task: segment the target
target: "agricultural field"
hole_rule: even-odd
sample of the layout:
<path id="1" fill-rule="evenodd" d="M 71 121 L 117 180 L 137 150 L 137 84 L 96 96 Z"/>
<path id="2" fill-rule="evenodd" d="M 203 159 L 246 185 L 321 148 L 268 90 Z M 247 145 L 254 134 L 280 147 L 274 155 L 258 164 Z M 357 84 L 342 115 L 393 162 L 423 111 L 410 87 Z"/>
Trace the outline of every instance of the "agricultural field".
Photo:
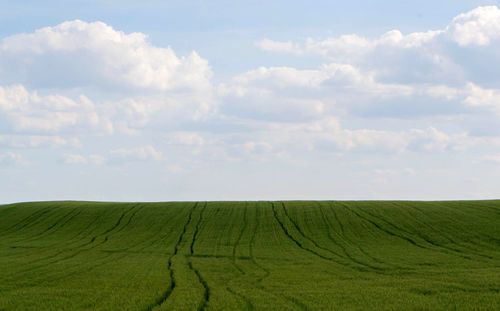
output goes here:
<path id="1" fill-rule="evenodd" d="M 359 310 L 500 310 L 500 201 L 408 202 L 392 201 L 362 202 L 322 201 L 288 201 L 284 202 L 209 202 L 131 203 L 57 202 L 23 203 L 0 206 L 0 310 Z"/>

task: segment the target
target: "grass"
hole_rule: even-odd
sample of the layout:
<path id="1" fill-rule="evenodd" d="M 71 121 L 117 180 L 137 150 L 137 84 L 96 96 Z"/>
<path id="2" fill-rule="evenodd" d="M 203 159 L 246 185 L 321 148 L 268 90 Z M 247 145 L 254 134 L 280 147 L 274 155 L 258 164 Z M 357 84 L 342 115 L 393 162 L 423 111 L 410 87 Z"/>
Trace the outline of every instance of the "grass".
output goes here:
<path id="1" fill-rule="evenodd" d="M 500 310 L 500 201 L 410 202 L 337 202 L 226 202 L 132 203 L 53 202 L 23 203 L 0 206 L 0 310 L 70 310 L 85 309 L 108 310 L 322 310 Z"/>

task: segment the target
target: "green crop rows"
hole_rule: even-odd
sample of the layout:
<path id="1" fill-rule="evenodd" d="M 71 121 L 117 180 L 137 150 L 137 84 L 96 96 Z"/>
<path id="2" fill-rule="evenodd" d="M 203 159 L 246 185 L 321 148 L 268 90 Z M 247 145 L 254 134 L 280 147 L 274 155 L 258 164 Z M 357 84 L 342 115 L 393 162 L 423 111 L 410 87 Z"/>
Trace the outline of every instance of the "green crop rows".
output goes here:
<path id="1" fill-rule="evenodd" d="M 76 310 L 81 309 L 116 310 L 362 310 L 500 310 L 500 201 L 414 202 L 299 202 L 240 202 L 124 203 L 58 202 L 26 203 L 0 206 L 0 310 Z"/>

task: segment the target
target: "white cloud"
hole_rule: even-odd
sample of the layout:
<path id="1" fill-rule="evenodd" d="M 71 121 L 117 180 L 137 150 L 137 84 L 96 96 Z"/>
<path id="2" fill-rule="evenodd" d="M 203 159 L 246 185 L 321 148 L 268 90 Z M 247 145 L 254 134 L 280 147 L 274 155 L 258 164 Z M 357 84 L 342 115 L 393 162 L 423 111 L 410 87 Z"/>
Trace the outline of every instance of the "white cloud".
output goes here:
<path id="1" fill-rule="evenodd" d="M 164 159 L 163 153 L 159 151 L 155 150 L 155 148 L 149 145 L 143 147 L 131 149 L 123 148 L 112 150 L 109 152 L 110 156 L 113 160 L 122 161 L 150 161 L 148 160 L 156 161 L 160 161 Z"/>
<path id="2" fill-rule="evenodd" d="M 485 161 L 491 162 L 500 163 L 500 154 L 487 154 L 482 157 L 482 160 Z"/>
<path id="3" fill-rule="evenodd" d="M 455 51 L 462 49 L 481 49 L 486 45 L 495 46 L 496 7 L 478 9 L 457 17 L 445 29 L 403 34 L 397 30 L 390 31 L 375 39 L 364 38 L 354 34 L 320 40 L 308 39 L 301 44 L 288 41 L 261 40 L 258 44 L 264 50 L 292 53 L 316 53 L 327 57 L 330 62 L 313 69 L 298 69 L 290 66 L 257 68 L 236 76 L 212 90 L 208 62 L 195 54 L 178 58 L 171 48 L 154 47 L 141 33 L 124 34 L 103 23 L 69 22 L 6 38 L 0 43 L 0 68 L 16 80 L 30 86 L 30 91 L 20 84 L 0 87 L 0 130 L 18 135 L 0 136 L 0 144 L 21 147 L 52 146 L 81 147 L 81 143 L 69 137 L 117 135 L 156 135 L 165 139 L 170 148 L 194 157 L 226 155 L 230 158 L 269 159 L 283 158 L 296 151 L 327 152 L 331 154 L 364 153 L 444 152 L 463 150 L 486 142 L 471 136 L 459 126 L 449 126 L 455 117 L 467 109 L 499 111 L 500 91 L 468 80 L 470 67 L 456 59 Z M 79 155 L 70 150 L 63 157 L 67 163 L 96 164 L 137 160 L 157 162 L 166 158 L 151 145 L 138 148 L 91 151 L 102 154 Z M 404 119 L 428 114 L 445 115 L 450 124 L 443 126 L 433 121 L 405 123 Z M 371 122 L 378 118 L 401 118 L 395 127 L 385 126 L 381 120 L 376 128 Z M 466 39 L 472 31 L 487 37 L 489 41 Z M 118 95 L 107 93 L 111 89 L 115 91 L 131 89 L 132 93 Z M 42 73 L 49 65 L 55 67 L 44 80 Z M 79 91 L 89 91 L 93 99 L 84 95 L 74 96 Z M 55 87 L 54 94 L 44 95 L 48 86 Z M 350 123 L 355 116 L 357 123 Z"/>
<path id="4" fill-rule="evenodd" d="M 388 176 L 403 175 L 407 175 L 411 176 L 416 175 L 417 172 L 414 169 L 410 168 L 405 168 L 403 169 L 374 169 L 374 173 L 378 174 L 379 175 Z"/>
<path id="5" fill-rule="evenodd" d="M 10 77 L 15 78 L 17 83 L 26 83 L 33 87 L 87 87 L 103 88 L 107 91 L 114 88 L 123 91 L 129 88 L 141 89 L 170 90 L 184 88 L 193 90 L 210 88 L 211 70 L 207 61 L 194 52 L 187 56 L 178 57 L 170 47 L 164 48 L 153 46 L 144 33 L 127 33 L 116 30 L 102 22 L 94 22 L 90 23 L 78 20 L 65 22 L 53 27 L 41 28 L 32 33 L 15 35 L 5 38 L 0 44 L 0 69 Z"/>
<path id="6" fill-rule="evenodd" d="M 392 30 L 375 39 L 364 38 L 355 34 L 323 39 L 317 39 L 309 38 L 302 43 L 290 43 L 296 53 L 314 53 L 322 55 L 336 63 L 350 64 L 358 68 L 363 72 L 371 72 L 378 82 L 395 83 L 434 83 L 458 85 L 470 82 L 492 85 L 497 84 L 500 80 L 497 73 L 500 69 L 500 58 L 494 51 L 500 49 L 500 10 L 495 5 L 477 8 L 466 13 L 458 15 L 443 29 L 433 30 L 403 34 L 398 30 Z"/>
<path id="7" fill-rule="evenodd" d="M 397 30 L 392 30 L 374 39 L 366 38 L 353 34 L 320 40 L 309 38 L 300 43 L 264 40 L 260 46 L 265 49 L 279 52 L 310 53 L 323 55 L 332 62 L 314 70 L 300 70 L 290 67 L 279 67 L 259 68 L 235 77 L 229 84 L 219 87 L 219 92 L 223 97 L 222 112 L 253 118 L 296 121 L 315 120 L 325 116 L 351 115 L 375 118 L 385 117 L 406 119 L 427 116 L 460 116 L 475 111 L 487 110 L 499 113 L 500 58 L 497 52 L 500 48 L 500 10 L 495 6 L 477 8 L 457 16 L 443 29 L 404 34 Z"/>
<path id="8" fill-rule="evenodd" d="M 106 159 L 106 158 L 100 155 L 93 154 L 88 156 L 90 162 L 91 162 L 97 165 L 101 165 L 105 163 Z"/>
<path id="9" fill-rule="evenodd" d="M 204 145 L 205 141 L 204 139 L 199 133 L 195 132 L 181 131 L 177 131 L 169 135 L 169 137 L 168 141 L 170 144 L 187 145 L 196 146 L 200 146 Z"/>
<path id="10" fill-rule="evenodd" d="M 5 166 L 3 165 L 7 166 L 17 164 L 24 164 L 26 163 L 24 160 L 22 155 L 18 153 L 9 152 L 2 154 L 0 152 L 0 165 Z"/>
<path id="11" fill-rule="evenodd" d="M 446 30 L 450 37 L 461 46 L 474 45 L 483 46 L 487 46 L 494 40 L 500 38 L 500 10 L 495 6 L 487 6 L 483 7 L 479 7 L 471 11 L 456 16 Z"/>
<path id="12" fill-rule="evenodd" d="M 473 107 L 482 107 L 500 114 L 500 89 L 485 89 L 478 86 L 472 83 L 468 83 L 466 89 L 467 93 L 467 97 L 464 99 L 464 103 Z"/>
<path id="13" fill-rule="evenodd" d="M 4 87 L 0 86 L 0 130 L 11 133 L 23 133 L 27 135 L 54 134 L 58 133 L 73 134 L 112 134 L 117 132 L 132 135 L 139 135 L 142 129 L 154 122 L 156 126 L 162 126 L 167 123 L 172 124 L 183 122 L 190 122 L 206 118 L 214 113 L 214 100 L 210 98 L 200 98 L 195 94 L 189 94 L 185 95 L 175 94 L 168 96 L 160 94 L 156 95 L 140 96 L 112 101 L 104 101 L 94 102 L 82 94 L 75 99 L 57 94 L 44 96 L 40 96 L 37 91 L 29 92 L 22 84 Z"/>
<path id="14" fill-rule="evenodd" d="M 88 163 L 87 159 L 83 156 L 78 154 L 69 154 L 65 153 L 67 154 L 63 154 L 63 158 L 65 163 L 68 164 L 86 164 Z"/>
<path id="15" fill-rule="evenodd" d="M 0 146 L 11 148 L 43 148 L 48 147 L 53 148 L 67 146 L 75 147 L 76 148 L 81 147 L 81 142 L 75 137 L 68 139 L 63 138 L 58 136 L 50 136 L 28 135 L 0 135 Z"/>
<path id="16" fill-rule="evenodd" d="M 73 127 L 83 126 L 86 130 L 90 129 L 109 132 L 112 131 L 112 126 L 109 120 L 101 118 L 94 103 L 86 97 L 81 95 L 75 100 L 59 95 L 40 96 L 37 92 L 29 92 L 21 85 L 14 85 L 7 87 L 0 87 L 0 117 L 5 119 L 3 127 L 9 126 L 15 132 L 35 133 L 46 132 L 58 132 L 63 129 Z"/>
<path id="17" fill-rule="evenodd" d="M 411 86 L 400 84 L 377 83 L 373 75 L 348 64 L 337 64 L 333 63 L 324 65 L 315 70 L 300 70 L 288 67 L 262 67 L 234 77 L 230 83 L 219 85 L 218 92 L 222 102 L 219 110 L 226 114 L 255 119 L 269 120 L 294 121 L 314 120 L 329 115 L 337 115 L 341 110 L 354 111 L 363 105 L 373 107 L 380 102 L 394 101 L 400 98 L 410 98 L 419 91 Z"/>
<path id="18" fill-rule="evenodd" d="M 79 154 L 75 154 L 65 153 L 62 157 L 65 163 L 68 164 L 90 164 L 101 165 L 105 164 L 106 160 L 106 158 L 100 155 L 94 154 L 89 155 L 87 156 Z"/>
<path id="19" fill-rule="evenodd" d="M 260 129 L 253 132 L 250 137 L 269 144 L 275 150 L 283 150 L 289 152 L 299 151 L 322 152 L 333 154 L 349 152 L 354 153 L 395 153 L 399 154 L 411 152 L 429 152 L 434 153 L 459 152 L 473 148 L 500 146 L 500 138 L 492 137 L 476 137 L 470 136 L 466 133 L 447 133 L 432 127 L 421 129 L 396 130 L 353 129 L 344 129 L 335 118 L 327 118 L 313 122 L 293 123 L 275 123 L 261 124 Z"/>
<path id="20" fill-rule="evenodd" d="M 301 54 L 301 50 L 297 43 L 293 43 L 290 41 L 282 42 L 284 41 L 277 41 L 271 40 L 266 38 L 256 43 L 257 46 L 263 50 L 267 51 L 280 52 L 284 52 L 297 54 Z"/>

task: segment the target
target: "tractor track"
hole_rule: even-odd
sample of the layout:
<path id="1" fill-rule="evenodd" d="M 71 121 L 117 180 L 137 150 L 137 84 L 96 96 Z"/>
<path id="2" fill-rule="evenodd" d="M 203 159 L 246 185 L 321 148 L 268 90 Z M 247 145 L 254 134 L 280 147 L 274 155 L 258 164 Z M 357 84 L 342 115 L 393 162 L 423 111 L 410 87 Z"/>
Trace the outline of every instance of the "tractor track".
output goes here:
<path id="1" fill-rule="evenodd" d="M 174 247 L 174 251 L 169 257 L 167 265 L 167 268 L 169 272 L 170 279 L 170 283 L 168 287 L 165 291 L 161 296 L 157 298 L 155 302 L 145 309 L 149 311 L 165 303 L 171 295 L 176 286 L 176 282 L 175 273 L 173 267 L 172 268 L 173 263 L 172 261 L 174 256 L 178 254 L 180 246 L 188 227 L 192 220 L 193 213 L 198 205 L 197 201 L 190 210 L 187 221 L 185 223 L 177 241 Z"/>

